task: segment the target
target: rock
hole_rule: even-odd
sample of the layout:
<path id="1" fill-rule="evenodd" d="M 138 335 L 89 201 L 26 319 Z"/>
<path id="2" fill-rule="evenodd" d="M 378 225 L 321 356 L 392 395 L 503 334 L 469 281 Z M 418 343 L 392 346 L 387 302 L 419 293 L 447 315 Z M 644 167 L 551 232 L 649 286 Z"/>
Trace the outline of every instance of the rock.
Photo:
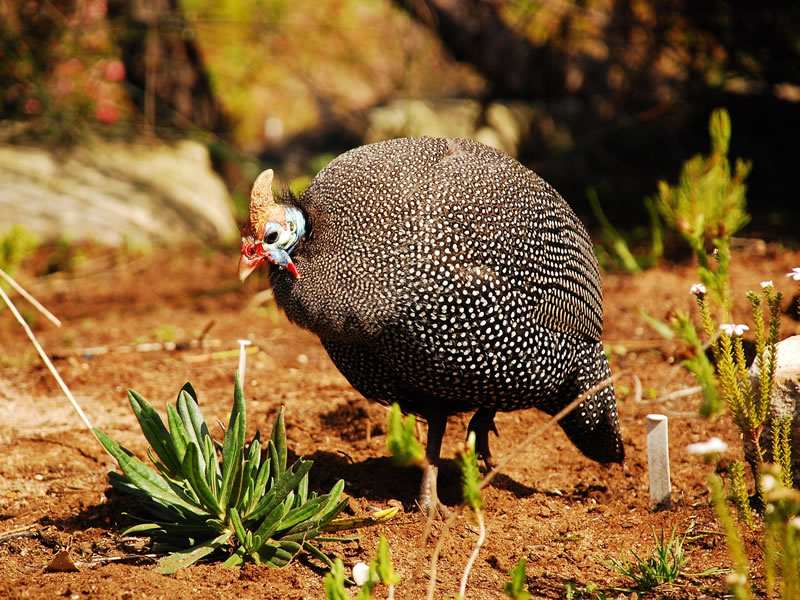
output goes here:
<path id="1" fill-rule="evenodd" d="M 94 138 L 72 150 L 56 152 L 45 148 L 8 145 L 0 145 L 0 235 L 16 223 L 35 233 L 44 241 L 90 239 L 110 245 L 154 243 L 172 245 L 188 242 L 198 244 L 236 239 L 238 232 L 232 213 L 232 205 L 225 185 L 212 169 L 206 148 L 198 143 L 186 140 L 175 144 L 109 141 Z"/>
<path id="2" fill-rule="evenodd" d="M 569 133 L 550 116 L 550 109 L 542 103 L 529 103 L 518 101 L 494 101 L 484 106 L 476 100 L 451 98 L 433 100 L 399 99 L 369 111 L 365 144 L 393 138 L 411 136 L 457 137 L 474 139 L 488 145 L 502 150 L 513 156 L 518 156 L 522 145 L 526 140 L 533 144 L 539 144 L 546 138 L 550 144 L 565 148 L 571 144 Z"/>
<path id="3" fill-rule="evenodd" d="M 767 458 L 771 457 L 772 440 L 770 423 L 774 419 L 789 415 L 793 418 L 790 433 L 792 456 L 792 464 L 793 480 L 796 487 L 800 484 L 800 413 L 798 409 L 800 405 L 800 334 L 785 339 L 777 344 L 777 367 L 775 375 L 775 389 L 770 402 L 769 415 L 760 440 L 761 447 L 767 451 Z M 758 381 L 759 365 L 754 361 L 749 370 L 751 384 L 755 394 L 759 393 L 759 385 Z M 754 449 L 752 445 L 745 443 L 745 456 L 750 464 L 754 464 Z"/>

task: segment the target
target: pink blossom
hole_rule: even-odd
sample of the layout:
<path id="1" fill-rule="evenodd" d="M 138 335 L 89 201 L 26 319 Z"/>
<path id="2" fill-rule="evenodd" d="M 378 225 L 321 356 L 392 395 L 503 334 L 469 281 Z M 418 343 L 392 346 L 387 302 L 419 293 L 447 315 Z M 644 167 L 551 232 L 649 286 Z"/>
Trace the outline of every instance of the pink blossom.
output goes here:
<path id="1" fill-rule="evenodd" d="M 95 109 L 95 116 L 99 122 L 110 124 L 119 120 L 120 112 L 117 106 L 111 101 L 106 99 L 102 99 L 97 102 Z"/>
<path id="2" fill-rule="evenodd" d="M 124 65 L 121 60 L 115 59 L 107 63 L 104 70 L 104 76 L 106 80 L 114 82 L 119 82 L 124 80 L 126 71 Z"/>

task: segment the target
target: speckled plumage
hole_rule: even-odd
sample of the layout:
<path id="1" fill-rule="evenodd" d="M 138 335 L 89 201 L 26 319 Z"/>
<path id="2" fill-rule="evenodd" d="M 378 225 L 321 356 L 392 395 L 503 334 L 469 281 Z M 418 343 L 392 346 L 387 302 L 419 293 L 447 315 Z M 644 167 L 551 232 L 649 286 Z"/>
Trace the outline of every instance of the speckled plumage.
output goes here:
<path id="1" fill-rule="evenodd" d="M 535 407 L 553 415 L 578 395 L 610 374 L 601 344 L 602 302 L 600 276 L 591 241 L 574 213 L 552 187 L 508 155 L 473 141 L 460 139 L 404 138 L 360 147 L 343 154 L 322 170 L 296 202 L 306 217 L 307 232 L 291 256 L 300 278 L 273 266 L 270 276 L 276 299 L 290 319 L 317 334 L 335 364 L 354 387 L 366 397 L 384 404 L 397 401 L 404 410 L 440 423 L 442 434 L 447 415 L 480 409 L 471 426 L 486 439 L 495 412 Z M 569 437 L 585 455 L 602 462 L 621 462 L 623 454 L 613 388 L 609 386 L 588 399 L 560 423 Z M 482 451 L 488 455 L 488 441 L 484 440 Z"/>

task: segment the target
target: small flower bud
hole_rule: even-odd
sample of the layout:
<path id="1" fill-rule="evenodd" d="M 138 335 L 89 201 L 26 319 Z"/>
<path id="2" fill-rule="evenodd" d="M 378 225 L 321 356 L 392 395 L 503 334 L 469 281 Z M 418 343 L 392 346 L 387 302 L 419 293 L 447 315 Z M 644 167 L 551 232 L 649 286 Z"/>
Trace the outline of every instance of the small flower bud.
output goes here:
<path id="1" fill-rule="evenodd" d="M 760 284 L 762 289 L 772 288 L 773 287 L 773 283 L 772 279 L 767 281 L 762 281 Z"/>
<path id="2" fill-rule="evenodd" d="M 693 285 L 690 290 L 690 293 L 699 296 L 704 296 L 707 292 L 706 286 L 701 283 L 697 283 Z"/>
<path id="3" fill-rule="evenodd" d="M 723 333 L 730 337 L 737 336 L 742 336 L 745 332 L 749 330 L 749 326 L 742 324 L 721 324 L 720 329 Z"/>

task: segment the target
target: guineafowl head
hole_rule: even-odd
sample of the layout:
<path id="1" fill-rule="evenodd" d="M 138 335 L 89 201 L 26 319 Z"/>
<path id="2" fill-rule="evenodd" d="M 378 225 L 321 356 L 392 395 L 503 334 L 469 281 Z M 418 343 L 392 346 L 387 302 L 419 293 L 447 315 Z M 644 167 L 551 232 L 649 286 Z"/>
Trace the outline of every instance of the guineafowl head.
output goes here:
<path id="1" fill-rule="evenodd" d="M 300 275 L 291 259 L 290 255 L 305 234 L 305 219 L 301 210 L 288 204 L 277 203 L 272 194 L 273 171 L 269 169 L 262 172 L 256 180 L 252 188 L 248 216 L 242 230 L 241 258 L 239 264 L 239 278 L 243 281 L 260 265 L 265 261 L 286 269 L 299 279 Z"/>

